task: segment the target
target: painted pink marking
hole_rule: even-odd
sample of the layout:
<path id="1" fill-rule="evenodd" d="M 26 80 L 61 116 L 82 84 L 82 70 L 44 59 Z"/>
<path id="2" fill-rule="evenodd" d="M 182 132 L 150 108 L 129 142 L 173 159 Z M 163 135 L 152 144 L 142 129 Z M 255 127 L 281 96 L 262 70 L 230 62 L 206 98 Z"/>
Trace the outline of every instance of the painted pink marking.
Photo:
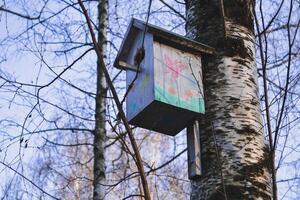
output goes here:
<path id="1" fill-rule="evenodd" d="M 177 95 L 175 94 L 177 93 L 175 88 L 173 87 L 169 87 L 168 92 L 173 95 Z"/>
<path id="2" fill-rule="evenodd" d="M 166 54 L 164 56 L 164 60 L 167 67 L 165 72 L 170 74 L 172 77 L 172 78 L 177 79 L 179 76 L 181 72 L 182 71 L 187 68 L 187 65 L 178 60 L 174 60 L 169 56 Z"/>
<path id="3" fill-rule="evenodd" d="M 193 98 L 193 92 L 190 90 L 186 90 L 184 94 L 185 96 L 185 100 L 189 100 L 192 96 Z"/>

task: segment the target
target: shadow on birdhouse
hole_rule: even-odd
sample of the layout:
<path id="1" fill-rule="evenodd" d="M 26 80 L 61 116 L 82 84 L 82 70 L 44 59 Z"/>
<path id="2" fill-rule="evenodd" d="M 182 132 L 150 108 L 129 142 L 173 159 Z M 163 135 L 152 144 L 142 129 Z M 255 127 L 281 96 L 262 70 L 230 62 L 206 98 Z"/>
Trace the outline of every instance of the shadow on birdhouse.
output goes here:
<path id="1" fill-rule="evenodd" d="M 173 136 L 179 132 L 195 119 L 205 112 L 202 78 L 202 69 L 201 58 L 206 55 L 213 53 L 215 49 L 150 24 L 146 24 L 136 19 L 132 19 L 114 63 L 115 67 L 126 70 L 126 80 L 127 90 L 134 80 L 133 86 L 130 89 L 126 98 L 126 114 L 130 124 L 162 133 Z"/>

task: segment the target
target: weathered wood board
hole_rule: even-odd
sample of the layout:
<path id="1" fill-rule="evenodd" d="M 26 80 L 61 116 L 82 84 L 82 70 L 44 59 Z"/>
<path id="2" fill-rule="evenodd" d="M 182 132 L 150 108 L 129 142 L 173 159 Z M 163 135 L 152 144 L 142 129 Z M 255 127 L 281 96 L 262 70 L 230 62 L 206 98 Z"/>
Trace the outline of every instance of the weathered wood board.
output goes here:
<path id="1" fill-rule="evenodd" d="M 188 173 L 189 179 L 195 179 L 199 178 L 202 174 L 201 159 L 201 148 L 200 133 L 200 129 L 199 122 L 200 121 L 196 120 L 193 123 L 189 124 L 188 128 L 187 126 L 187 134 L 188 162 Z"/>
<path id="2" fill-rule="evenodd" d="M 138 72 L 137 78 L 127 97 L 126 102 L 127 118 L 130 120 L 136 116 L 147 106 L 154 100 L 154 95 L 153 91 L 154 83 L 153 52 L 153 48 L 152 44 L 153 42 L 153 38 L 151 34 L 147 33 L 146 32 L 144 44 L 148 47 L 145 51 L 145 56 L 140 66 L 140 72 Z M 138 33 L 136 39 L 132 45 L 132 47 L 126 62 L 130 64 L 130 65 L 134 65 L 134 58 L 137 51 L 142 45 L 142 33 Z M 136 75 L 137 71 L 127 71 L 126 76 L 126 83 L 127 89 L 134 79 Z"/>

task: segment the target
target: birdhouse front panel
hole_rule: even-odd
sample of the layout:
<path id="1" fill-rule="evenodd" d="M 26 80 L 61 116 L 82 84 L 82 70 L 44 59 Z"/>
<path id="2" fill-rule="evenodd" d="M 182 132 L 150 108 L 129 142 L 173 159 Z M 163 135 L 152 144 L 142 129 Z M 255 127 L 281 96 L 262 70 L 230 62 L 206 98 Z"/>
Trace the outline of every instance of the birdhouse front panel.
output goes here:
<path id="1" fill-rule="evenodd" d="M 190 53 L 185 52 L 163 44 L 154 41 L 154 85 L 155 99 L 162 102 L 184 109 L 192 111 L 198 113 L 205 113 L 204 104 L 203 91 L 202 80 L 201 61 L 201 57 Z"/>

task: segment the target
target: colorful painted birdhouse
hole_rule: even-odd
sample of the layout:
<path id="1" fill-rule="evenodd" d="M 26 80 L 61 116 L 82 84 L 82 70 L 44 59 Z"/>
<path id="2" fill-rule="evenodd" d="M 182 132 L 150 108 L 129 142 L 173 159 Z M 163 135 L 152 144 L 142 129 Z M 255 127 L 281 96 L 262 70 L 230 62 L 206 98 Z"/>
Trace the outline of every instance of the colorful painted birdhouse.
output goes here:
<path id="1" fill-rule="evenodd" d="M 118 68 L 126 70 L 126 82 L 128 93 L 126 100 L 126 114 L 130 124 L 163 133 L 169 135 L 175 135 L 187 126 L 191 122 L 205 112 L 202 78 L 202 69 L 201 58 L 209 54 L 213 54 L 214 49 L 205 45 L 191 40 L 179 35 L 149 24 L 145 25 L 141 20 L 133 19 L 130 24 L 115 61 L 114 66 Z"/>

